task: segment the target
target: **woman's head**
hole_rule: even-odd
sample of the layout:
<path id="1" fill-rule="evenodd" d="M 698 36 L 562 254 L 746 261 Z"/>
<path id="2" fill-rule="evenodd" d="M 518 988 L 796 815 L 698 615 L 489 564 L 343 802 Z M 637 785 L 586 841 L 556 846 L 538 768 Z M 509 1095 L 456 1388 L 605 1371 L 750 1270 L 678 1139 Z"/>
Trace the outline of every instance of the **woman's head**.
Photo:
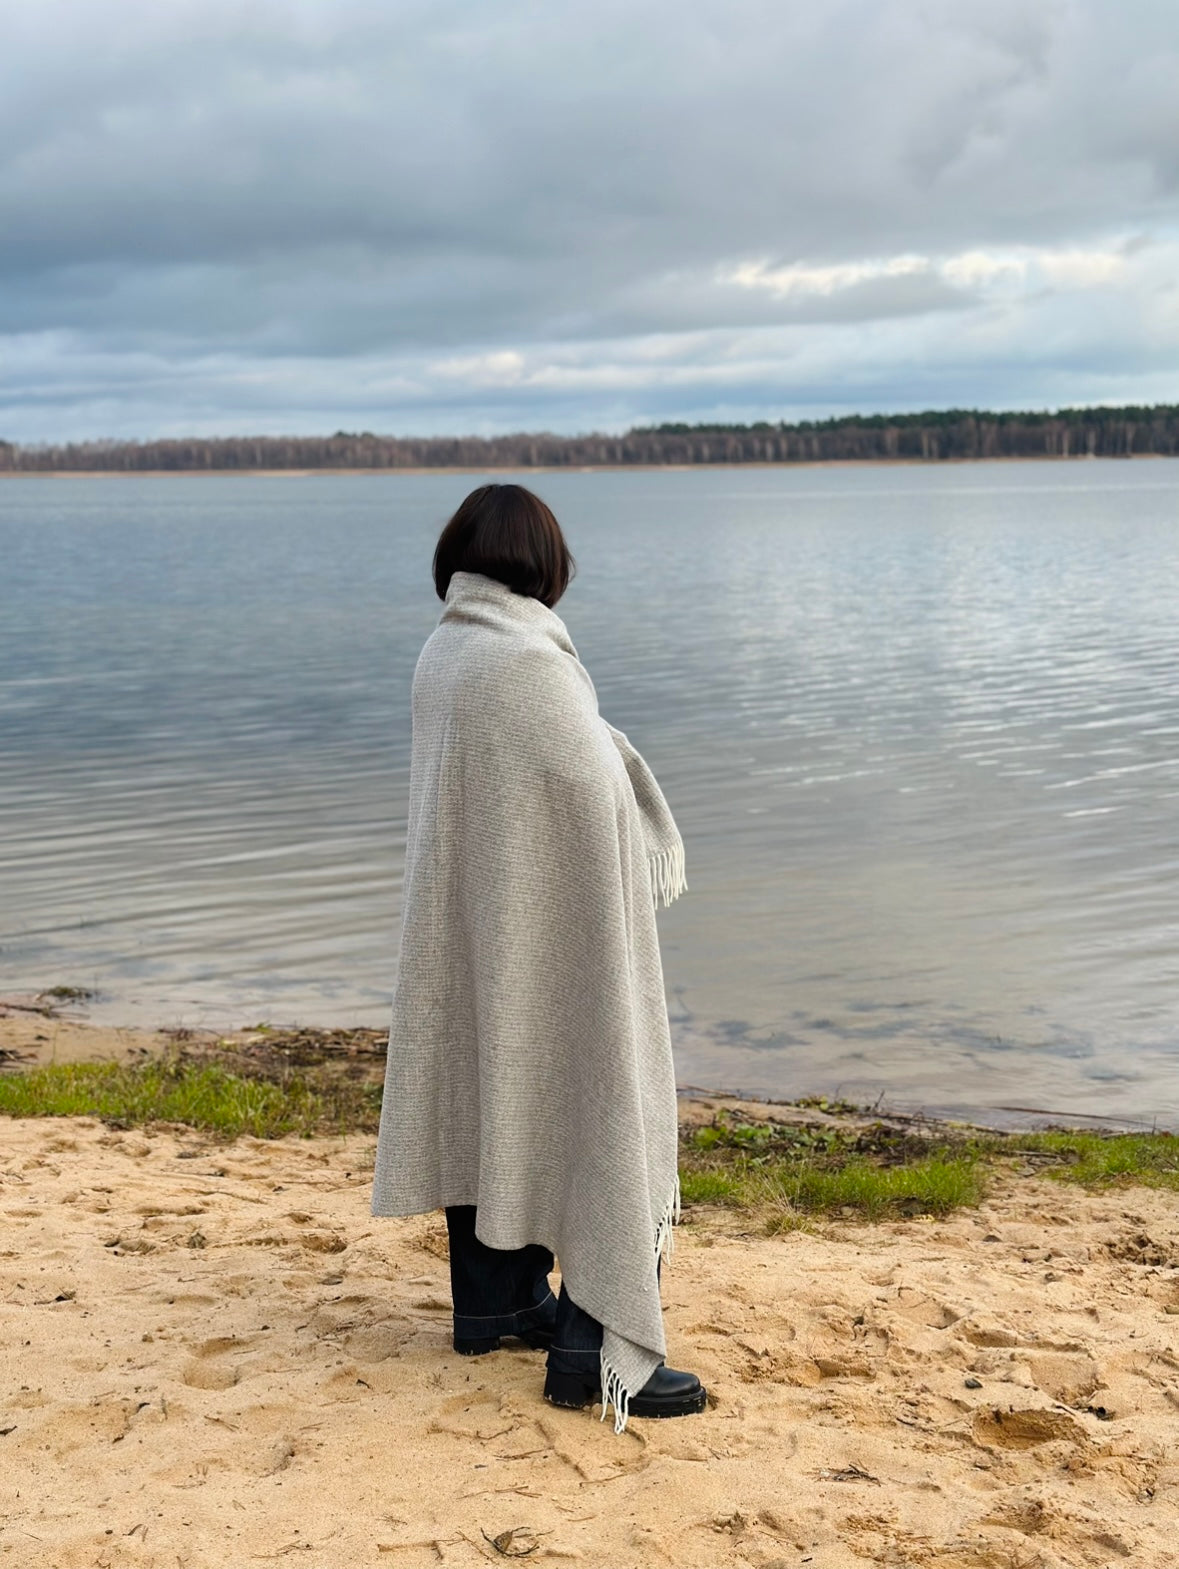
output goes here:
<path id="1" fill-rule="evenodd" d="M 529 490 L 514 484 L 484 484 L 469 494 L 442 531 L 434 554 L 433 574 L 438 597 L 444 600 L 454 571 L 476 572 L 498 580 L 519 594 L 534 597 L 552 608 L 563 595 L 576 567 L 557 520 L 547 505 Z"/>

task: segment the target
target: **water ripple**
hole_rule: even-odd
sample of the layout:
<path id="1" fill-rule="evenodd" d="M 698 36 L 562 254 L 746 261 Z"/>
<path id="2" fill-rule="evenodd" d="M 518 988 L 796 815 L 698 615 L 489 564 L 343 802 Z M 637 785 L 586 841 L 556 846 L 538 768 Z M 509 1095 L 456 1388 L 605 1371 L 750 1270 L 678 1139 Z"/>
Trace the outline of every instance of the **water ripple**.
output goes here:
<path id="1" fill-rule="evenodd" d="M 1097 463 L 1075 470 L 1053 465 L 536 476 L 570 535 L 581 570 L 561 609 L 610 720 L 628 732 L 654 765 L 687 840 L 690 896 L 659 916 L 681 1076 L 781 1094 L 816 1089 L 977 1111 L 1019 1099 L 1095 1115 L 1179 1117 L 1179 647 L 1179 466 Z M 100 988 L 100 1017 L 231 1023 L 250 1016 L 383 1023 L 395 972 L 408 773 L 408 685 L 417 651 L 438 617 L 427 574 L 437 528 L 473 478 L 450 476 L 322 476 L 269 482 L 201 478 L 0 485 L 0 545 L 8 586 L 0 653 L 0 985 L 24 989 L 63 981 Z"/>

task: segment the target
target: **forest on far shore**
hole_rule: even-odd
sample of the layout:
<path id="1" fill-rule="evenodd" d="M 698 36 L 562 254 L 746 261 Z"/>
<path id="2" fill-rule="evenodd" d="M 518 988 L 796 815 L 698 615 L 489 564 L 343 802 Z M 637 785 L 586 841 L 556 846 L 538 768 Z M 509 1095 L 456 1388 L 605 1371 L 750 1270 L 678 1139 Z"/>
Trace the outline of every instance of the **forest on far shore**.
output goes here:
<path id="1" fill-rule="evenodd" d="M 185 437 L 140 441 L 105 440 L 24 446 L 0 440 L 0 472 L 51 472 L 240 471 L 330 469 L 496 469 L 845 461 L 937 461 L 971 459 L 1179 456 L 1179 405 L 1064 408 L 1055 412 L 930 411 L 910 414 L 850 415 L 822 420 L 739 425 L 671 423 L 634 428 L 620 435 L 524 433 L 490 437 L 407 437 L 339 431 L 333 435 Z"/>

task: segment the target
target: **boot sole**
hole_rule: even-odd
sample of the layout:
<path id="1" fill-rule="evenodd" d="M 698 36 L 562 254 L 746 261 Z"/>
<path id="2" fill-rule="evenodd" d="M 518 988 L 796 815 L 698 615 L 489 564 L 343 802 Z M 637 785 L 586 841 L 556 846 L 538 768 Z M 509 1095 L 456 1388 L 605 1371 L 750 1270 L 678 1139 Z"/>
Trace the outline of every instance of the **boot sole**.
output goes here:
<path id="1" fill-rule="evenodd" d="M 552 1404 L 567 1409 L 584 1409 L 601 1400 L 601 1390 L 599 1385 L 588 1386 L 579 1379 L 566 1374 L 548 1373 L 544 1388 L 544 1398 Z M 692 1394 L 660 1402 L 636 1396 L 629 1403 L 629 1414 L 633 1416 L 658 1419 L 679 1417 L 702 1412 L 707 1406 L 707 1391 L 702 1387 Z"/>
<path id="2" fill-rule="evenodd" d="M 707 1405 L 707 1391 L 702 1386 L 695 1394 L 667 1402 L 659 1402 L 649 1401 L 637 1396 L 629 1402 L 629 1415 L 658 1419 L 684 1416 L 703 1412 Z"/>

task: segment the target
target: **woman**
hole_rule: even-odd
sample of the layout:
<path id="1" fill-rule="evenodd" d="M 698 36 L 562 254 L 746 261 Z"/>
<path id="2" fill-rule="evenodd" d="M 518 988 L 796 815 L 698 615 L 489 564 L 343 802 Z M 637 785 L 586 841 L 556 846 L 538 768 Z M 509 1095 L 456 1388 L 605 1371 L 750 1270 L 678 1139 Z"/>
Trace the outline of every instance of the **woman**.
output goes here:
<path id="1" fill-rule="evenodd" d="M 412 697 L 413 733 L 402 931 L 372 1203 L 376 1215 L 407 1215 L 445 1207 L 449 1231 L 455 1350 L 470 1356 L 494 1350 L 506 1334 L 548 1351 L 545 1396 L 557 1405 L 614 1407 L 617 1432 L 629 1415 L 678 1416 L 704 1409 L 706 1394 L 696 1376 L 667 1368 L 657 1273 L 678 1209 L 676 1101 L 668 1019 L 655 921 L 656 898 L 668 903 L 685 889 L 683 843 L 655 778 L 625 736 L 598 716 L 596 692 L 554 607 L 566 588 L 574 565 L 558 523 L 541 500 L 517 485 L 485 485 L 470 494 L 441 533 L 433 561 L 434 582 L 445 608 L 416 665 Z M 563 1283 L 555 1301 L 547 1280 L 557 1254 Z"/>

